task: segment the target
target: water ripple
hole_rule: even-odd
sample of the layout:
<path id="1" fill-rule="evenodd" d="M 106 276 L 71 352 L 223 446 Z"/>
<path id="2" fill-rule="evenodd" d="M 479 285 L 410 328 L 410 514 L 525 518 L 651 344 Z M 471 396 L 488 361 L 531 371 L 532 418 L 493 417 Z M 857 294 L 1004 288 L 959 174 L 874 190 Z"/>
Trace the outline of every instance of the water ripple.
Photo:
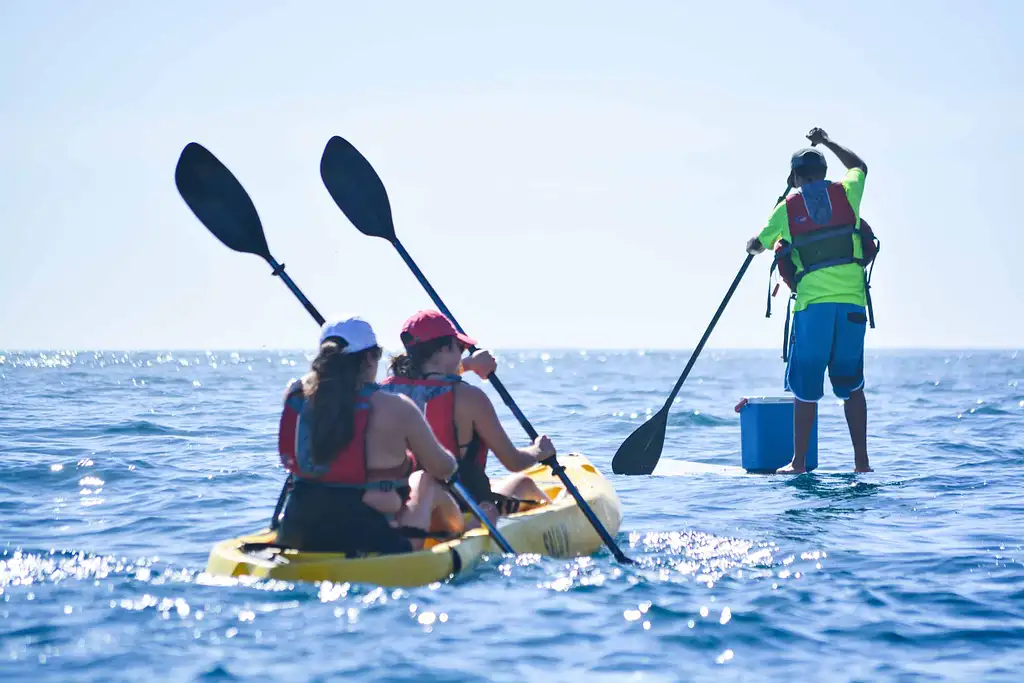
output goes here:
<path id="1" fill-rule="evenodd" d="M 587 558 L 491 557 L 455 581 L 402 591 L 363 586 L 214 578 L 202 572 L 212 542 L 265 525 L 283 479 L 274 449 L 281 389 L 310 362 L 306 352 L 268 351 L 36 351 L 0 351 L 0 530 L 0 659 L 5 680 L 280 680 L 428 680 L 451 681 L 594 680 L 1017 680 L 1024 637 L 1024 507 L 1019 502 L 1024 456 L 1024 356 L 1010 352 L 890 352 L 870 355 L 867 366 L 873 474 L 821 473 L 796 478 L 710 475 L 611 478 L 624 504 L 625 519 L 617 540 L 638 563 L 619 566 L 606 550 Z M 498 354 L 503 380 L 538 430 L 550 434 L 560 451 L 583 450 L 605 472 L 619 442 L 658 410 L 690 353 L 587 351 L 510 350 Z M 731 407 L 744 395 L 782 395 L 777 352 L 706 351 L 679 395 L 668 422 L 664 458 L 738 465 L 739 421 Z M 822 468 L 846 470 L 853 464 L 841 408 L 831 397 L 821 403 L 819 430 Z M 517 442 L 525 441 L 507 410 L 500 417 Z"/>

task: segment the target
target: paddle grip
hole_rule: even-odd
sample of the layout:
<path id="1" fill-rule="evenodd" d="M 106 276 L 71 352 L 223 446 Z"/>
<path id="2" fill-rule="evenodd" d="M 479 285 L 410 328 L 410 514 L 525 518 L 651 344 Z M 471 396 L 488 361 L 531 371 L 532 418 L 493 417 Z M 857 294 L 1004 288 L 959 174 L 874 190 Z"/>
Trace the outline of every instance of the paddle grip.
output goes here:
<path id="1" fill-rule="evenodd" d="M 267 260 L 273 269 L 272 274 L 281 278 L 281 279 L 316 321 L 318 325 L 324 325 L 325 319 L 301 291 L 290 277 L 284 272 L 285 264 L 280 264 L 272 257 L 267 256 Z"/>

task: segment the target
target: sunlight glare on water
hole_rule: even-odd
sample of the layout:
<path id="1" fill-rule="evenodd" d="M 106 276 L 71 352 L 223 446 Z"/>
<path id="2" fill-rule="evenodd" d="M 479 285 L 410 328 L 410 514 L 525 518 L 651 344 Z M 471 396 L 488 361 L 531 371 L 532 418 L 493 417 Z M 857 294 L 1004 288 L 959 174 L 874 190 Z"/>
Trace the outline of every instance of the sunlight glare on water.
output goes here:
<path id="1" fill-rule="evenodd" d="M 203 572 L 212 543 L 265 525 L 283 480 L 275 451 L 281 391 L 309 366 L 309 352 L 176 350 L 157 353 L 54 351 L 0 353 L 0 434 L 0 667 L 4 680 L 68 680 L 314 679 L 474 681 L 587 680 L 1018 680 L 1024 636 L 1023 531 L 1018 501 L 1024 462 L 1024 360 L 1012 352 L 890 352 L 869 354 L 867 370 L 873 474 L 855 476 L 841 406 L 823 400 L 819 424 L 822 473 L 794 478 L 701 474 L 671 465 L 683 460 L 738 466 L 739 422 L 733 407 L 742 395 L 781 395 L 782 366 L 775 352 L 706 352 L 673 405 L 659 477 L 611 476 L 609 462 L 622 439 L 660 408 L 688 353 L 581 351 L 507 351 L 499 353 L 502 379 L 537 429 L 550 435 L 560 453 L 582 451 L 611 479 L 623 504 L 624 520 L 617 540 L 638 565 L 619 565 L 605 550 L 587 558 L 491 557 L 456 580 L 401 590 L 346 583 L 299 583 L 213 577 Z M 484 384 L 517 444 L 527 441 L 492 389 Z"/>

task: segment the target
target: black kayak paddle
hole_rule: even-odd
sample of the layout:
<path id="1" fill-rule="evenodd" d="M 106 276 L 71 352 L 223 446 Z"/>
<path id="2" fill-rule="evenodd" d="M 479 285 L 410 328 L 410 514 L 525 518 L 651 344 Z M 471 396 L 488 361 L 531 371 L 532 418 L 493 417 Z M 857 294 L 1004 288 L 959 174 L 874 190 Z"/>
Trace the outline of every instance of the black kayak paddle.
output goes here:
<path id="1" fill-rule="evenodd" d="M 339 136 L 333 136 L 326 145 L 321 160 L 321 177 L 332 198 L 351 223 L 363 234 L 384 239 L 393 245 L 438 308 L 452 323 L 460 333 L 464 331 L 396 236 L 387 190 L 369 161 L 351 143 Z M 551 456 L 539 462 L 550 467 L 576 501 L 579 508 L 618 561 L 624 563 L 634 563 L 621 550 L 555 457 Z M 492 372 L 488 379 L 532 441 L 539 435 L 496 375 Z"/>
<path id="2" fill-rule="evenodd" d="M 273 275 L 279 276 L 320 326 L 326 321 L 323 317 L 284 271 L 285 266 L 274 259 L 270 252 L 259 216 L 251 199 L 238 180 L 224 164 L 199 143 L 191 142 L 183 149 L 176 167 L 175 182 L 181 196 L 200 222 L 224 244 L 233 250 L 260 256 L 271 266 Z M 515 554 L 513 549 L 465 490 L 461 483 L 453 481 L 447 484 L 489 531 L 493 539 L 504 552 Z M 278 529 L 281 513 L 294 479 L 291 474 L 286 481 L 274 510 L 270 524 L 271 530 Z"/>
<path id="3" fill-rule="evenodd" d="M 670 409 L 673 401 L 681 388 L 736 289 L 753 259 L 754 254 L 748 254 L 704 334 L 661 409 L 647 421 L 633 432 L 620 446 L 612 460 L 613 473 L 629 475 L 649 475 L 653 472 L 662 454 Z M 776 206 L 786 198 L 792 188 L 788 183 L 786 189 L 776 202 Z"/>

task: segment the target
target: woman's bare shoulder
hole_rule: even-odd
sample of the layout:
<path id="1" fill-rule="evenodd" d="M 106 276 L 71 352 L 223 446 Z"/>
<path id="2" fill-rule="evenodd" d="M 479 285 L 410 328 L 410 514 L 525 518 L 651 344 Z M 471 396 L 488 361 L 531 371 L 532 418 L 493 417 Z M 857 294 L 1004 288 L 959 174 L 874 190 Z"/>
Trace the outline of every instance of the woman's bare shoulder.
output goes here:
<path id="1" fill-rule="evenodd" d="M 479 387 L 464 382 L 456 385 L 455 390 L 457 393 L 457 403 L 464 403 L 475 407 L 490 404 L 490 397 Z"/>
<path id="2" fill-rule="evenodd" d="M 407 414 L 408 409 L 418 410 L 416 404 L 408 397 L 403 394 L 378 391 L 373 394 L 371 398 L 371 405 L 377 410 L 386 412 L 390 414 L 399 415 Z"/>

